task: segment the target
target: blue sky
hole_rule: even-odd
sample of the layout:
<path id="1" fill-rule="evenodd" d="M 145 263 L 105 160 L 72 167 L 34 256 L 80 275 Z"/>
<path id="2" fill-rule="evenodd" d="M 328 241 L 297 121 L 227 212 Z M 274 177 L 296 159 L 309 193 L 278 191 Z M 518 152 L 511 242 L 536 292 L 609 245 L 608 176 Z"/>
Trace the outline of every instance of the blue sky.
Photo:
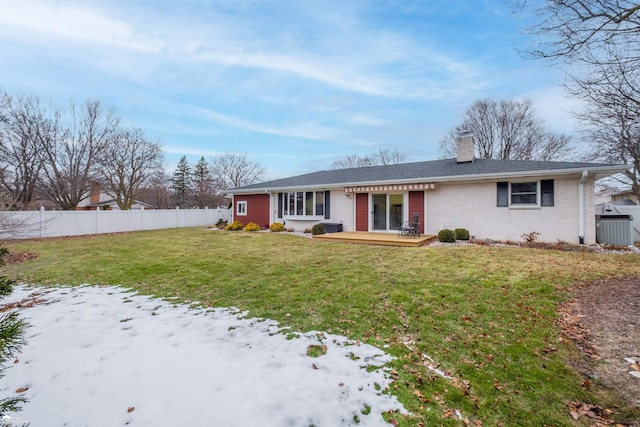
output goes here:
<path id="1" fill-rule="evenodd" d="M 504 1 L 434 0 L 416 1 L 385 0 L 318 1 L 308 0 L 93 0 L 0 0 L 0 89 L 10 93 L 23 92 L 62 105 L 91 98 L 117 110 L 127 124 L 143 128 L 148 135 L 163 141 L 168 170 L 173 170 L 183 154 L 192 162 L 227 152 L 245 153 L 265 166 L 271 179 L 329 168 L 332 161 L 354 153 L 363 155 L 384 147 L 394 147 L 408 155 L 411 162 L 439 158 L 438 140 L 460 121 L 464 111 L 474 100 L 485 97 L 533 100 L 538 113 L 552 130 L 573 133 L 576 125 L 567 111 L 573 106 L 558 84 L 563 76 L 543 63 L 524 59 L 517 49 L 529 46 L 522 33 L 530 21 L 514 14 Z"/>

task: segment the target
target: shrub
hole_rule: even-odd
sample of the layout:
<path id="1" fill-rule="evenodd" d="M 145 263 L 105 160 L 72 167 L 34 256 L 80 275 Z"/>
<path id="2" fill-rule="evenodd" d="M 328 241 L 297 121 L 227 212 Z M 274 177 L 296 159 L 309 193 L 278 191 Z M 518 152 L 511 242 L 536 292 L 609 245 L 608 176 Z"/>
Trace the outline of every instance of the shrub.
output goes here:
<path id="1" fill-rule="evenodd" d="M 439 231 L 438 236 L 438 240 L 441 242 L 454 243 L 456 240 L 456 233 L 454 230 L 448 229 L 443 229 Z"/>
<path id="2" fill-rule="evenodd" d="M 540 235 L 542 233 L 537 232 L 533 231 L 535 232 L 526 233 L 521 236 L 526 243 L 535 243 Z"/>
<path id="3" fill-rule="evenodd" d="M 250 232 L 255 231 L 260 231 L 261 229 L 260 225 L 257 224 L 253 222 L 249 222 L 244 228 L 244 231 Z"/>
<path id="4" fill-rule="evenodd" d="M 467 229 L 463 228 L 457 228 L 453 231 L 455 231 L 456 239 L 461 240 L 469 240 L 470 236 L 469 232 Z"/>
<path id="5" fill-rule="evenodd" d="M 4 298 L 12 293 L 13 287 L 16 283 L 15 280 L 9 278 L 9 277 L 3 275 L 1 276 L 0 277 L 0 298 Z"/>
<path id="6" fill-rule="evenodd" d="M 225 227 L 225 230 L 236 231 L 243 229 L 243 225 L 244 226 L 241 222 L 236 220 L 229 224 Z"/>
<path id="7" fill-rule="evenodd" d="M 274 222 L 276 223 L 271 224 L 270 228 L 271 232 L 284 232 L 285 230 L 285 228 L 284 224 L 278 222 Z"/>
<path id="8" fill-rule="evenodd" d="M 227 220 L 225 220 L 221 218 L 221 220 L 220 218 L 216 224 L 215 224 L 218 229 L 225 229 L 228 224 Z"/>
<path id="9" fill-rule="evenodd" d="M 326 231 L 323 225 L 319 223 L 312 226 L 311 231 L 312 235 L 326 234 Z"/>
<path id="10" fill-rule="evenodd" d="M 5 256 L 9 254 L 9 252 L 8 248 L 4 247 L 0 247 L 0 266 L 4 265 L 5 261 L 4 260 Z"/>

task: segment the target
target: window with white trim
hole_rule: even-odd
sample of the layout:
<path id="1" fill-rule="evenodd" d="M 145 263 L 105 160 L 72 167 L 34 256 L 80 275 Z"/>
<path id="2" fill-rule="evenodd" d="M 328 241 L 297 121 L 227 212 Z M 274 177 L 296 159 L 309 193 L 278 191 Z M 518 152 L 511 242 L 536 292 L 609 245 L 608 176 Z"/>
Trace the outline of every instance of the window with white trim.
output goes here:
<path id="1" fill-rule="evenodd" d="M 538 181 L 516 182 L 497 182 L 497 207 L 529 207 L 554 206 L 554 180 L 542 180 Z"/>
<path id="2" fill-rule="evenodd" d="M 325 191 L 310 191 L 308 192 L 296 192 L 280 193 L 278 200 L 281 204 L 279 207 L 284 217 L 314 217 L 323 216 L 325 212 Z"/>
<path id="3" fill-rule="evenodd" d="M 247 201 L 238 201 L 236 204 L 236 214 L 240 216 L 246 216 L 247 214 Z"/>

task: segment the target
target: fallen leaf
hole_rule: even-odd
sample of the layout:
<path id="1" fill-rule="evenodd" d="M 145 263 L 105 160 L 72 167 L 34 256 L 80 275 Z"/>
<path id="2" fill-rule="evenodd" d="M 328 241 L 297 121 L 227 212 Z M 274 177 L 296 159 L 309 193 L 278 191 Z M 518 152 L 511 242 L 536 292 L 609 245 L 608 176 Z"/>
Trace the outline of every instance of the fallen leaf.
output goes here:
<path id="1" fill-rule="evenodd" d="M 135 407 L 131 406 L 133 407 L 129 407 L 127 410 L 128 413 L 130 413 L 134 411 L 135 409 Z"/>
<path id="2" fill-rule="evenodd" d="M 30 389 L 28 388 L 30 387 L 21 387 L 16 390 L 16 393 L 22 393 Z"/>
<path id="3" fill-rule="evenodd" d="M 344 383 L 339 383 L 339 387 L 343 387 L 344 385 Z"/>

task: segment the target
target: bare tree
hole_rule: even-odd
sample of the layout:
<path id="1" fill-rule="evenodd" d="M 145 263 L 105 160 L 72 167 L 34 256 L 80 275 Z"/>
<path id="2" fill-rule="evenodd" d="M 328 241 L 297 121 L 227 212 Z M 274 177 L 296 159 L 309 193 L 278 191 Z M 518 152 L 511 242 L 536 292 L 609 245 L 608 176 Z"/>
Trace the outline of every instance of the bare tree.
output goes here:
<path id="1" fill-rule="evenodd" d="M 35 142 L 35 137 L 42 122 L 42 118 L 39 114 L 41 109 L 40 100 L 35 97 L 30 97 L 20 94 L 14 98 L 3 92 L 0 96 L 0 189 L 7 193 L 9 198 L 20 206 L 28 205 L 32 200 L 42 165 Z"/>
<path id="2" fill-rule="evenodd" d="M 121 210 L 129 210 L 133 204 L 139 190 L 163 165 L 164 155 L 160 143 L 149 139 L 140 128 L 131 128 L 129 129 L 120 129 L 114 138 L 100 152 L 97 159 L 103 191 L 113 197 Z"/>
<path id="3" fill-rule="evenodd" d="M 103 111 L 99 101 L 88 100 L 80 109 L 73 103 L 68 111 L 69 115 L 66 122 L 60 111 L 54 111 L 46 125 L 40 127 L 43 132 L 36 135 L 38 151 L 42 159 L 43 167 L 40 179 L 42 191 L 62 209 L 67 210 L 74 210 L 80 202 L 90 194 L 93 183 L 97 181 L 95 162 L 97 153 L 110 143 L 120 123 L 113 110 L 107 112 Z"/>
<path id="4" fill-rule="evenodd" d="M 536 16 L 537 23 L 528 30 L 539 42 L 528 51 L 532 56 L 568 66 L 565 87 L 569 94 L 584 101 L 587 106 L 585 110 L 574 112 L 585 127 L 588 139 L 592 142 L 591 157 L 607 161 L 632 163 L 634 168 L 619 179 L 628 184 L 636 195 L 640 195 L 640 173 L 638 166 L 640 162 L 638 128 L 640 120 L 640 3 L 628 0 L 548 0 L 541 4 L 532 0 L 521 0 L 519 4 L 526 12 Z"/>
<path id="5" fill-rule="evenodd" d="M 450 130 L 440 141 L 440 147 L 443 158 L 456 157 L 456 137 L 462 132 L 471 132 L 474 137 L 476 151 L 481 158 L 520 160 L 559 160 L 571 154 L 570 138 L 564 134 L 558 134 L 545 129 L 543 121 L 535 117 L 535 110 L 530 100 L 519 101 L 507 100 L 497 101 L 490 99 L 482 99 L 476 101 L 466 110 L 461 124 Z"/>
<path id="6" fill-rule="evenodd" d="M 617 96 L 604 90 L 607 87 L 592 86 L 586 87 L 581 96 L 587 101 L 585 110 L 575 113 L 585 127 L 586 138 L 591 144 L 591 157 L 613 163 L 624 163 L 630 165 L 630 169 L 612 177 L 616 188 L 624 187 L 630 188 L 636 197 L 640 198 L 640 121 L 636 110 L 637 106 L 627 98 Z M 626 99 L 627 104 L 623 104 Z"/>
<path id="7" fill-rule="evenodd" d="M 640 84 L 639 80 L 640 58 L 640 4 L 634 1 L 624 0 L 549 0 L 541 3 L 530 0 L 520 0 L 519 5 L 528 13 L 536 17 L 537 23 L 528 30 L 539 41 L 527 52 L 533 57 L 577 66 L 567 70 L 569 84 L 573 85 L 572 92 L 577 92 L 579 88 L 595 84 L 599 86 L 608 85 L 610 93 L 630 101 L 637 113 L 640 114 Z"/>
<path id="8" fill-rule="evenodd" d="M 9 195 L 0 191 L 0 239 L 14 239 L 30 235 L 42 225 L 37 221 L 36 212 L 20 212 L 23 207 Z"/>
<path id="9" fill-rule="evenodd" d="M 543 1 L 521 0 L 516 3 L 524 12 L 534 16 L 538 22 L 527 31 L 536 37 L 538 44 L 528 51 L 534 57 L 570 62 L 591 62 L 596 59 L 600 63 L 612 62 L 607 57 L 611 52 L 624 53 L 624 58 L 616 58 L 615 63 L 621 60 L 628 65 L 637 64 L 640 59 L 640 47 L 637 40 L 640 35 L 640 4 L 632 0 L 549 0 Z"/>
<path id="10" fill-rule="evenodd" d="M 170 189 L 170 176 L 162 169 L 158 169 L 147 181 L 145 185 L 140 188 L 137 196 L 138 200 L 151 205 L 157 209 L 167 209 L 173 206 L 173 201 Z"/>
<path id="11" fill-rule="evenodd" d="M 343 169 L 374 166 L 399 164 L 407 160 L 407 155 L 394 147 L 385 147 L 379 146 L 377 151 L 369 155 L 364 155 L 352 154 L 340 159 L 333 161 L 331 167 L 333 169 Z"/>
<path id="12" fill-rule="evenodd" d="M 361 156 L 355 153 L 334 161 L 330 164 L 332 169 L 345 169 L 363 167 L 374 166 L 373 162 L 371 158 L 367 156 Z"/>
<path id="13" fill-rule="evenodd" d="M 214 181 L 219 189 L 232 189 L 256 183 L 264 177 L 266 173 L 265 167 L 260 163 L 249 160 L 247 154 L 231 153 L 226 153 L 212 158 L 212 173 Z"/>

